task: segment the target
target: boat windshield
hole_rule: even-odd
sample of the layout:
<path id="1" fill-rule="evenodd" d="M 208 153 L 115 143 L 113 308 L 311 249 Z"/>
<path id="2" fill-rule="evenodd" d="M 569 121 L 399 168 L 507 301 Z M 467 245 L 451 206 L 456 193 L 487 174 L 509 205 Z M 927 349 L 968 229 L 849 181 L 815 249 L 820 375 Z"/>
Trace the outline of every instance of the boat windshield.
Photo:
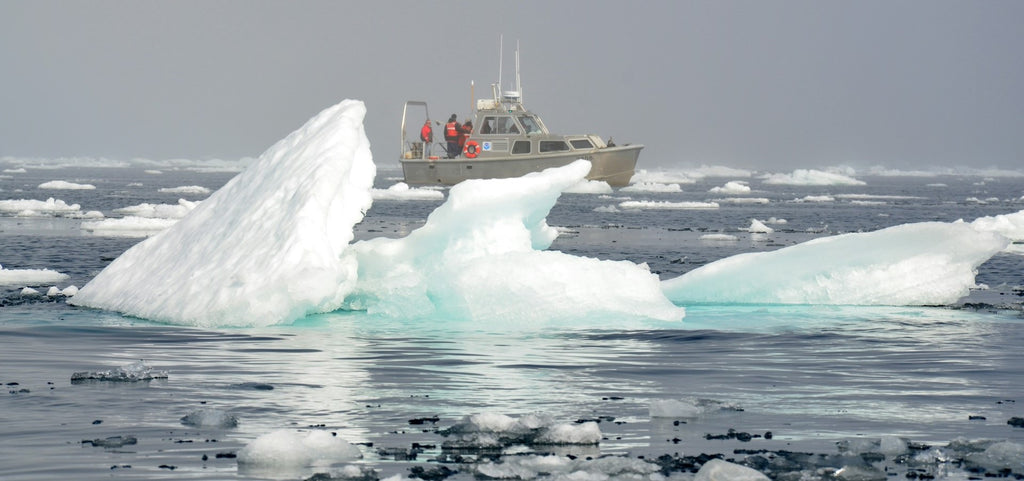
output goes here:
<path id="1" fill-rule="evenodd" d="M 520 131 L 513 118 L 509 116 L 501 116 L 495 117 L 489 116 L 484 118 L 483 122 L 483 126 L 480 131 L 481 134 L 512 134 L 517 135 Z"/>
<path id="2" fill-rule="evenodd" d="M 522 115 L 518 117 L 519 121 L 524 128 L 526 134 L 542 133 L 543 132 L 538 120 L 536 117 L 529 115 Z"/>

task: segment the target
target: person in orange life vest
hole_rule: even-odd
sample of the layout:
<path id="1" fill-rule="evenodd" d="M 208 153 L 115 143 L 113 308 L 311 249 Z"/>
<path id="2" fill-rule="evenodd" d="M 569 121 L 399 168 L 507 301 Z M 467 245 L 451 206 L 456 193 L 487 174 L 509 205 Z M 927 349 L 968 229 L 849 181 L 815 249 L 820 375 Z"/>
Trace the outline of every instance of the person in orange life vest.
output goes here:
<path id="1" fill-rule="evenodd" d="M 448 158 L 456 158 L 460 152 L 458 142 L 460 130 L 460 126 L 457 120 L 456 114 L 452 114 L 445 126 L 444 136 L 447 143 Z"/>
<path id="2" fill-rule="evenodd" d="M 458 144 L 459 152 L 463 152 L 464 147 L 466 141 L 472 132 L 473 130 L 472 122 L 468 120 L 461 126 L 458 138 Z"/>
<path id="3" fill-rule="evenodd" d="M 429 157 L 430 153 L 430 149 L 433 142 L 433 133 L 432 129 L 430 125 L 430 119 L 427 119 L 421 129 L 420 136 L 421 141 L 424 143 L 424 150 L 425 154 Z"/>

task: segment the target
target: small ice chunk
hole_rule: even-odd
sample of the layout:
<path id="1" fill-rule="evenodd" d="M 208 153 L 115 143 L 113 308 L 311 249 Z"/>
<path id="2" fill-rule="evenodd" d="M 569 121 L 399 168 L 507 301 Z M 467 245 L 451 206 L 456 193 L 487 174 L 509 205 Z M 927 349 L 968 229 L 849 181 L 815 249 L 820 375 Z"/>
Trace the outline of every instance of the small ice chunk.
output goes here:
<path id="1" fill-rule="evenodd" d="M 385 189 L 371 189 L 371 195 L 374 200 L 444 200 L 444 193 L 437 190 L 426 188 L 412 188 L 407 184 L 403 182 L 399 182 Z"/>
<path id="2" fill-rule="evenodd" d="M 651 401 L 649 411 L 651 418 L 694 418 L 717 411 L 741 411 L 742 409 L 737 406 L 719 401 L 708 399 L 656 399 Z"/>
<path id="3" fill-rule="evenodd" d="M 362 458 L 362 454 L 356 446 L 328 431 L 318 430 L 299 432 L 288 430 L 279 430 L 262 435 L 237 452 L 239 465 L 274 467 L 291 466 L 319 466 L 351 461 Z"/>
<path id="4" fill-rule="evenodd" d="M 146 381 L 157 379 L 167 379 L 168 375 L 166 371 L 155 371 L 142 360 L 122 366 L 116 369 L 110 370 L 90 372 L 91 371 L 78 372 L 72 373 L 71 382 L 96 381 L 127 382 Z"/>
<path id="5" fill-rule="evenodd" d="M 37 187 L 41 189 L 70 190 L 93 190 L 97 188 L 91 184 L 82 184 L 60 180 L 54 180 L 52 181 L 44 182 Z"/>
<path id="6" fill-rule="evenodd" d="M 41 293 L 37 290 L 29 287 L 26 287 L 22 289 L 20 293 L 22 298 L 23 297 L 39 297 Z"/>
<path id="7" fill-rule="evenodd" d="M 204 428 L 221 428 L 221 429 L 237 427 L 238 423 L 237 417 L 227 412 L 216 409 L 199 409 L 191 412 L 179 419 L 183 425 Z"/>
<path id="8" fill-rule="evenodd" d="M 888 479 L 886 473 L 869 466 L 846 465 L 834 473 L 834 476 L 837 481 L 884 481 Z"/>
<path id="9" fill-rule="evenodd" d="M 161 188 L 157 191 L 161 193 L 186 194 L 205 195 L 210 194 L 211 190 L 209 188 L 193 185 L 188 186 L 182 186 L 171 188 Z"/>
<path id="10" fill-rule="evenodd" d="M 712 459 L 705 463 L 700 469 L 694 477 L 694 481 L 770 481 L 770 478 L 764 474 L 751 468 L 732 463 L 719 459 Z"/>
<path id="11" fill-rule="evenodd" d="M 748 194 L 751 192 L 751 188 L 744 181 L 729 181 L 723 186 L 717 186 L 710 189 L 709 192 L 714 193 L 732 195 L 737 195 Z"/>
<path id="12" fill-rule="evenodd" d="M 751 219 L 751 225 L 747 228 L 748 232 L 753 233 L 765 233 L 765 234 L 774 232 L 774 229 L 766 225 L 761 221 L 757 219 Z"/>
<path id="13" fill-rule="evenodd" d="M 565 193 L 580 194 L 610 194 L 614 192 L 612 188 L 606 181 L 600 181 L 583 179 L 578 183 L 568 188 L 564 191 Z"/>
<path id="14" fill-rule="evenodd" d="M 620 192 L 640 192 L 663 193 L 671 193 L 682 192 L 681 186 L 677 183 L 672 183 L 668 184 L 653 182 L 638 182 L 622 188 L 621 187 Z"/>
<path id="15" fill-rule="evenodd" d="M 517 444 L 532 445 L 594 445 L 600 443 L 601 433 L 597 423 L 591 422 L 576 424 L 558 423 L 549 416 L 537 414 L 526 415 L 517 419 L 506 415 L 494 413 L 482 413 L 465 417 L 461 421 L 439 433 L 452 439 L 445 442 L 445 446 L 469 448 L 493 448 Z"/>
<path id="16" fill-rule="evenodd" d="M 534 444 L 569 445 L 588 445 L 599 444 L 601 437 L 601 432 L 596 422 L 586 422 L 578 424 L 559 424 L 547 427 L 542 430 L 536 438 Z"/>
<path id="17" fill-rule="evenodd" d="M 729 234 L 723 234 L 705 234 L 700 236 L 699 239 L 702 241 L 731 242 L 738 241 L 739 239 L 737 236 Z"/>
<path id="18" fill-rule="evenodd" d="M 993 471 L 1005 469 L 1020 470 L 1024 464 L 1024 444 L 1017 443 L 1010 441 L 1002 441 L 991 445 L 981 452 L 970 453 L 965 457 L 967 461 Z"/>
<path id="19" fill-rule="evenodd" d="M 884 436 L 880 439 L 879 446 L 879 452 L 888 455 L 901 455 L 908 451 L 908 445 L 907 440 L 896 436 Z"/>

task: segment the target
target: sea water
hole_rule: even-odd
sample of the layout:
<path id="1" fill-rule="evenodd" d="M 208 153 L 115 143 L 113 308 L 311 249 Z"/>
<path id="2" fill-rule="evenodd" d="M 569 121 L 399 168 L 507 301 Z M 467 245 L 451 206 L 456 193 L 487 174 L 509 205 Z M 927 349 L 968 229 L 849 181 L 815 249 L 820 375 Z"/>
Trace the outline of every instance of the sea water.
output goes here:
<path id="1" fill-rule="evenodd" d="M 446 449 L 447 431 L 471 415 L 522 417 L 540 415 L 551 425 L 597 422 L 602 436 L 598 444 L 510 445 L 499 449 L 501 467 L 548 453 L 562 460 L 653 459 L 662 456 L 720 455 L 738 462 L 755 452 L 804 452 L 835 456 L 860 442 L 879 452 L 899 440 L 931 446 L 968 445 L 980 453 L 993 442 L 1024 444 L 1024 429 L 1007 423 L 1024 415 L 1024 331 L 1020 312 L 1024 256 L 999 253 L 978 269 L 979 289 L 953 306 L 899 307 L 740 305 L 691 305 L 681 323 L 578 318 L 554 324 L 526 319 L 518 325 L 483 325 L 440 318 L 408 322 L 343 311 L 306 317 L 292 324 L 262 328 L 202 329 L 162 325 L 105 311 L 72 307 L 60 296 L 25 296 L 21 286 L 0 286 L 0 381 L 7 391 L 0 401 L 0 476 L 4 479 L 305 479 L 319 472 L 342 478 L 406 476 L 445 466 L 467 479 L 478 475 L 492 451 Z M 861 177 L 866 186 L 774 186 L 745 177 L 753 192 L 741 197 L 708 192 L 733 178 L 704 178 L 667 193 L 563 194 L 547 219 L 561 234 L 550 248 L 579 256 L 647 263 L 663 280 L 737 253 L 773 250 L 822 236 L 872 230 L 913 222 L 967 220 L 1024 209 L 1019 177 Z M 201 200 L 205 195 L 159 192 L 185 185 L 219 189 L 234 173 L 129 167 L 33 169 L 0 177 L 0 199 L 43 199 L 54 197 L 115 218 L 114 209 L 142 203 L 175 204 L 179 198 Z M 57 287 L 82 286 L 140 237 L 98 236 L 81 229 L 82 219 L 57 215 L 24 217 L 5 212 L 0 219 L 0 262 L 5 268 L 57 270 L 71 277 Z M 259 437 L 282 430 L 300 433 L 323 430 L 358 447 L 362 459 L 264 465 L 240 463 L 237 456 Z M 356 239 L 403 236 L 422 224 L 441 200 L 377 200 L 356 231 Z M 72 380 L 75 373 L 117 370 L 123 367 L 167 374 L 140 381 Z M 718 203 L 718 208 L 634 210 L 619 207 L 624 200 Z M 44 190 L 36 186 L 55 179 L 97 186 L 90 190 Z M 935 461 L 928 472 L 965 480 L 962 469 Z M 747 233 L 751 220 L 775 217 L 772 234 Z M 380 169 L 376 184 L 384 189 L 401 179 L 397 170 Z M 587 471 L 587 479 L 622 475 L 621 466 Z M 912 471 L 894 455 L 884 459 L 885 469 Z M 828 477 L 818 461 L 806 461 L 802 472 Z M 731 197 L 764 198 L 764 202 L 721 201 Z"/>

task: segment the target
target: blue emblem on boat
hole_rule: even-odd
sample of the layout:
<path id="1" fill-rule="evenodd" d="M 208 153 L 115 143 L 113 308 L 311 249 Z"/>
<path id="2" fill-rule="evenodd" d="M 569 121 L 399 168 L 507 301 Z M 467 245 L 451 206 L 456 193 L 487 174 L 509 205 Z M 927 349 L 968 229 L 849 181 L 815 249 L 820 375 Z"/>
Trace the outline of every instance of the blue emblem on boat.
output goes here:
<path id="1" fill-rule="evenodd" d="M 490 151 L 492 148 L 492 143 L 488 141 L 486 141 L 482 143 L 482 150 L 485 151 Z"/>

